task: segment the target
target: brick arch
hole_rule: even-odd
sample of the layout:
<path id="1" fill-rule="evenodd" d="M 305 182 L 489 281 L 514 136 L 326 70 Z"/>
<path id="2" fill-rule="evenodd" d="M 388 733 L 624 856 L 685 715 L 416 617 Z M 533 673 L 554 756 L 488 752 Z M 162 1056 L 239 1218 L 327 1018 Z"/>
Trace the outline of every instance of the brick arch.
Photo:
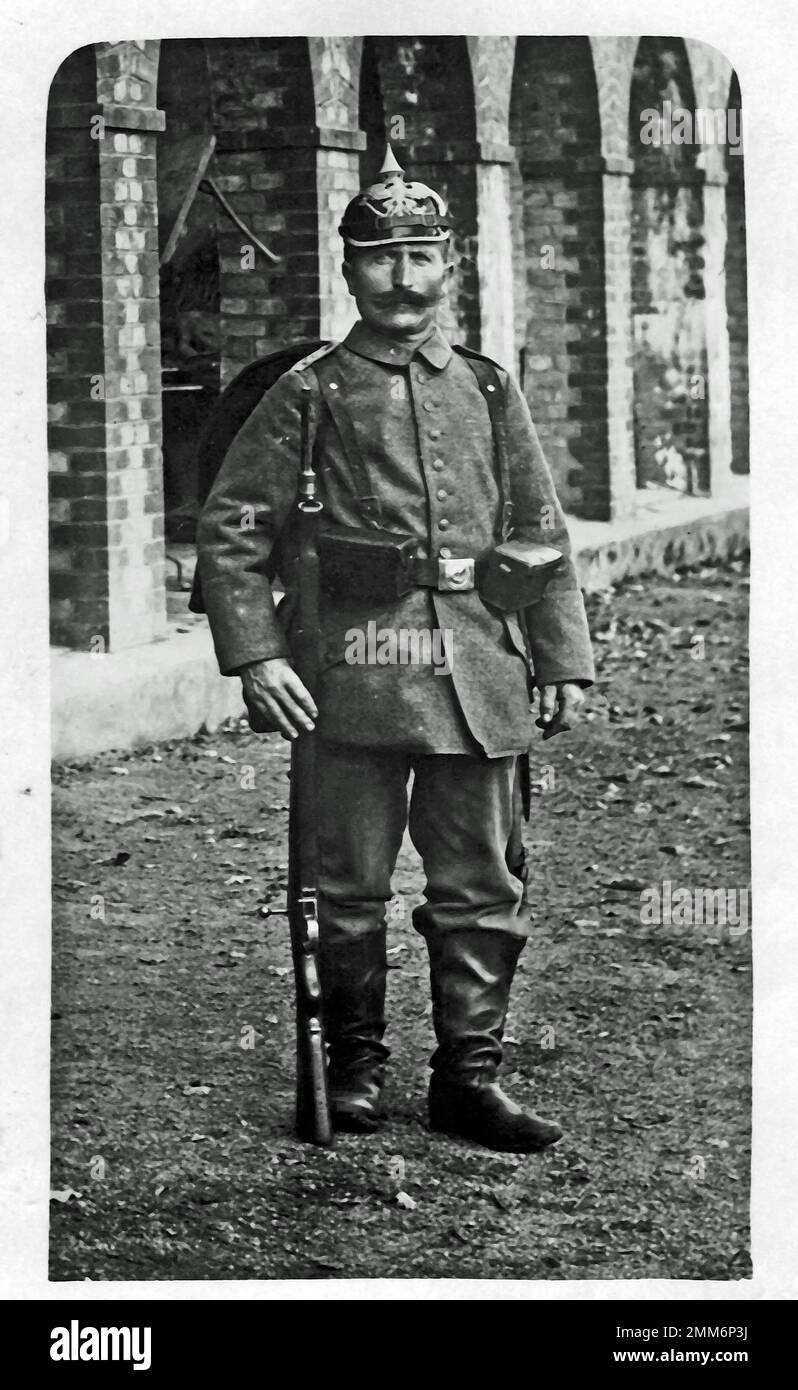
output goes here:
<path id="1" fill-rule="evenodd" d="M 513 234 L 516 283 L 516 344 L 521 378 L 563 501 L 568 509 L 589 516 L 605 515 L 609 505 L 608 412 L 606 353 L 606 299 L 601 144 L 598 94 L 590 42 L 584 37 L 521 37 L 517 40 L 510 110 L 510 141 L 516 156 L 513 171 Z"/>
<path id="2" fill-rule="evenodd" d="M 630 92 L 637 42 L 636 38 L 629 36 L 619 38 L 599 36 L 590 38 L 596 82 L 601 132 L 601 153 L 607 161 L 625 160 L 628 156 L 629 134 L 629 110 Z"/>
<path id="3" fill-rule="evenodd" d="M 359 76 L 359 123 L 366 136 L 366 147 L 361 156 L 360 183 L 367 183 L 379 168 L 386 138 L 390 135 L 395 152 L 408 174 L 434 187 L 447 200 L 455 225 L 453 244 L 457 267 L 442 325 L 454 341 L 480 346 L 479 280 L 477 262 L 476 111 L 473 79 L 467 41 L 460 36 L 378 36 L 364 39 Z"/>
<path id="4" fill-rule="evenodd" d="M 516 48 L 516 37 L 500 36 L 477 36 L 467 38 L 474 89 L 475 114 L 477 138 L 482 142 L 497 145 L 509 144 L 510 99 Z"/>
<path id="5" fill-rule="evenodd" d="M 358 98 L 363 40 L 359 38 L 311 37 L 308 42 L 315 98 L 317 123 L 321 127 L 356 130 L 358 121 Z"/>
<path id="6" fill-rule="evenodd" d="M 744 157 L 741 144 L 738 153 L 732 153 L 732 145 L 726 145 L 725 157 L 727 178 L 725 193 L 727 236 L 725 263 L 726 306 L 729 335 L 732 472 L 743 473 L 749 472 L 749 390 L 748 365 L 747 262 L 745 223 L 745 184 Z M 728 110 L 741 113 L 742 108 L 740 85 L 736 72 L 732 72 L 727 103 Z"/>
<path id="7" fill-rule="evenodd" d="M 702 41 L 688 37 L 684 41 L 685 48 L 690 68 L 697 105 L 704 108 L 722 108 L 727 105 L 733 74 L 732 64 L 722 52 L 713 46 Z"/>
<path id="8" fill-rule="evenodd" d="M 116 43 L 99 43 L 95 45 L 97 66 L 98 96 L 101 101 L 110 104 L 132 104 L 152 109 L 157 106 L 156 97 L 160 44 L 161 40 L 145 41 L 128 40 Z"/>
<path id="9" fill-rule="evenodd" d="M 638 487 L 663 486 L 694 495 L 709 491 L 709 453 L 705 292 L 703 268 L 705 249 L 703 190 L 704 175 L 697 162 L 702 150 L 693 143 L 668 142 L 669 126 L 666 119 L 661 138 L 650 144 L 640 137 L 650 129 L 644 112 L 682 109 L 693 112 L 696 104 L 689 58 L 682 39 L 644 37 L 638 43 L 630 91 L 629 120 L 629 153 L 633 162 L 631 219 L 635 461 Z"/>

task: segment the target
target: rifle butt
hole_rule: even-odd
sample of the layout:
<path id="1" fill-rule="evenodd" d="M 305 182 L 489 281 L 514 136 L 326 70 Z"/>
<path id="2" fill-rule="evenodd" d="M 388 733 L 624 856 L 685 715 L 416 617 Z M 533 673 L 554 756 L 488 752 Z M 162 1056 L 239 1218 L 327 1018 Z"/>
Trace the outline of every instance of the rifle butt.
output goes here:
<path id="1" fill-rule="evenodd" d="M 320 1146 L 331 1146 L 333 1142 L 333 1132 L 330 1114 L 325 1051 L 322 1028 L 318 1019 L 303 1020 L 299 1019 L 297 1034 L 297 1093 L 296 1130 L 298 1139 Z"/>

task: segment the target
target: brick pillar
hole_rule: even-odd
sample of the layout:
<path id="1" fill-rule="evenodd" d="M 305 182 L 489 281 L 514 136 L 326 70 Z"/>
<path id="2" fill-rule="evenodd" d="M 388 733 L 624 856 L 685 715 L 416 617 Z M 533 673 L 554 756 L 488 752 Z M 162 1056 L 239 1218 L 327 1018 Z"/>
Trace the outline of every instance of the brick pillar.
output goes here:
<path id="1" fill-rule="evenodd" d="M 100 101 L 83 86 L 77 102 L 68 87 L 71 56 L 55 80 L 48 114 L 47 253 L 49 443 L 51 478 L 52 641 L 76 648 L 111 651 L 152 641 L 164 633 L 166 620 L 164 580 L 155 132 L 163 127 L 162 113 L 128 98 L 127 79 L 119 78 L 111 101 Z"/>
<path id="2" fill-rule="evenodd" d="M 732 454 L 730 354 L 726 291 L 726 253 L 727 235 L 726 212 L 726 174 L 719 170 L 708 175 L 704 187 L 704 250 L 705 318 L 708 400 L 709 486 L 712 496 L 722 495 L 731 478 Z"/>
<path id="3" fill-rule="evenodd" d="M 609 417 L 605 328 L 604 236 L 601 157 L 594 154 L 538 159 L 525 156 L 522 149 L 520 164 L 520 189 L 523 202 L 523 259 L 518 291 L 523 311 L 519 318 L 523 356 L 524 389 L 565 509 L 592 519 L 608 519 L 610 509 L 607 433 Z"/>
<path id="4" fill-rule="evenodd" d="M 366 136 L 360 130 L 340 131 L 320 130 L 321 143 L 316 154 L 317 180 L 319 305 L 319 336 L 326 339 L 341 340 L 357 317 L 357 308 L 348 290 L 342 274 L 343 242 L 338 229 L 345 207 L 360 189 L 359 163 L 361 151 L 365 148 Z"/>
<path id="5" fill-rule="evenodd" d="M 514 298 L 510 168 L 514 152 L 510 146 L 489 145 L 483 141 L 476 170 L 476 187 L 478 240 L 477 259 L 481 337 L 481 350 L 514 374 L 517 369 L 514 326 Z"/>
<path id="6" fill-rule="evenodd" d="M 634 381 L 633 372 L 634 356 L 631 315 L 631 260 L 629 236 L 631 213 L 631 195 L 630 178 L 635 165 L 628 158 L 614 157 L 603 160 L 602 189 L 603 197 L 606 319 L 606 371 L 608 414 L 609 520 L 633 513 L 637 493 L 633 423 Z"/>

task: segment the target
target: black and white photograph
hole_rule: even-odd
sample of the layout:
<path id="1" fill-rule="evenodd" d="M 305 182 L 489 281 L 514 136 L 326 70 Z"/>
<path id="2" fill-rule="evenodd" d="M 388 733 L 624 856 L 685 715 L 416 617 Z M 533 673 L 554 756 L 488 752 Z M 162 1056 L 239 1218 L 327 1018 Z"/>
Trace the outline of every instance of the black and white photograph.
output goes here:
<path id="1" fill-rule="evenodd" d="M 715 1299 L 752 1297 L 751 1173 L 755 1005 L 754 914 L 749 768 L 749 259 L 753 254 L 745 53 L 673 22 L 684 10 L 642 7 L 649 33 L 611 32 L 595 6 L 557 32 L 528 5 L 501 16 L 517 33 L 477 33 L 483 14 L 448 5 L 445 32 L 365 33 L 361 7 L 326 11 L 306 34 L 249 7 L 252 31 L 228 34 L 214 6 L 142 39 L 104 37 L 134 25 L 92 20 L 41 74 L 42 343 L 46 345 L 46 459 L 31 459 L 47 498 L 34 543 L 49 592 L 49 806 L 37 804 L 51 918 L 35 941 L 51 985 L 35 1048 L 47 1051 L 49 1211 L 45 1278 L 51 1288 L 192 1285 L 197 1299 L 228 1283 L 342 1287 L 475 1288 L 517 1281 L 561 1299 L 573 1284 L 713 1288 Z M 2 837 L 7 856 L 37 772 L 15 785 Z M 747 1360 L 740 1319 L 730 1315 L 725 1360 Z M 18 526 L 13 499 L 2 517 L 9 552 Z M 79 1355 L 61 1328 L 51 1358 Z M 378 12 L 381 29 L 418 14 Z M 787 680 L 777 651 L 772 685 Z"/>

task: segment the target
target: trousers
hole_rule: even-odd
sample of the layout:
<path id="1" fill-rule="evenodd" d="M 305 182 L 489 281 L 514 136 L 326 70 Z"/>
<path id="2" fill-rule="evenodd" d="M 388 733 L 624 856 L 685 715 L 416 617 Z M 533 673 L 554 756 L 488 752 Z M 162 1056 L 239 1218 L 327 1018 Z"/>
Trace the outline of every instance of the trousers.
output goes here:
<path id="1" fill-rule="evenodd" d="M 415 754 L 375 748 L 318 741 L 320 932 L 330 944 L 378 931 L 384 923 L 392 876 L 406 827 L 424 865 L 425 901 L 413 911 L 413 926 L 423 935 L 467 928 L 485 928 L 525 938 L 529 935 L 528 915 L 523 909 L 523 887 L 507 866 L 507 851 L 513 828 L 514 756 L 491 758 L 461 754 Z"/>

